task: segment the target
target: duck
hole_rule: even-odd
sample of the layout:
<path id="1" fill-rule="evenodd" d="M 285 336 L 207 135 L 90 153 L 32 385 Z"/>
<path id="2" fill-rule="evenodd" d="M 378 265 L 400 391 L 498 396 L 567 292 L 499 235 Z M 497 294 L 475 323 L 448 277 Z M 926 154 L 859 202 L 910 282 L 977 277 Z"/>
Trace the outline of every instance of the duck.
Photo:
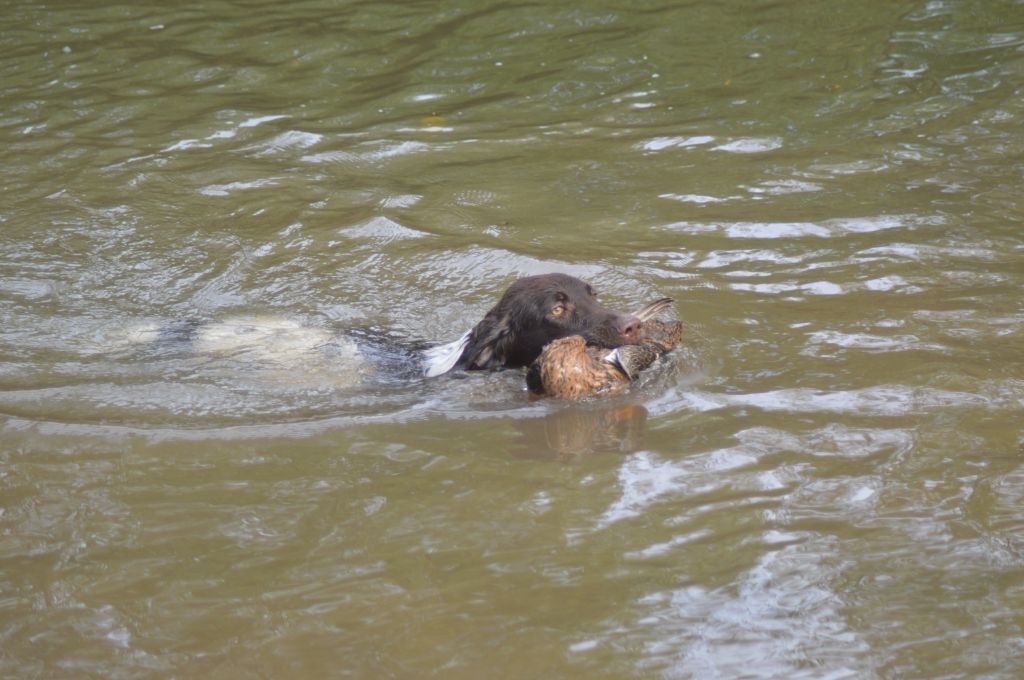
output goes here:
<path id="1" fill-rule="evenodd" d="M 582 336 L 574 335 L 558 339 L 545 346 L 540 355 L 528 368 L 526 379 L 528 389 L 533 395 L 569 400 L 578 400 L 590 397 L 603 397 L 624 392 L 639 374 L 680 343 L 683 333 L 682 323 L 678 321 L 666 321 L 653 318 L 673 304 L 672 298 L 660 298 L 634 314 L 642 322 L 638 342 L 611 348 L 589 345 Z"/>

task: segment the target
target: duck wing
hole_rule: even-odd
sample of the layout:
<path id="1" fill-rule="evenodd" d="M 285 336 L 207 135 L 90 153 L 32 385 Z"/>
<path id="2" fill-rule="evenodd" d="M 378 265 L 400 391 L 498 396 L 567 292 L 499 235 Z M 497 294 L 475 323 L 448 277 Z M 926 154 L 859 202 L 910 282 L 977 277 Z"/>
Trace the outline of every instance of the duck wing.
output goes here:
<path id="1" fill-rule="evenodd" d="M 641 371 L 647 368 L 665 353 L 666 349 L 656 344 L 643 344 L 641 345 L 624 345 L 614 349 L 604 356 L 604 360 L 618 367 L 631 381 L 636 379 Z"/>

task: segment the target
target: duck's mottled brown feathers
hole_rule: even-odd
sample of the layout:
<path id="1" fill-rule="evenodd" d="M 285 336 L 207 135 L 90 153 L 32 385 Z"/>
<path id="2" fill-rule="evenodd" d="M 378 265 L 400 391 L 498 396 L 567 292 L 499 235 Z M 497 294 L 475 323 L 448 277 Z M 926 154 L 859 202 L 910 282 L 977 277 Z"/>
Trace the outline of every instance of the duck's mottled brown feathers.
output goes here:
<path id="1" fill-rule="evenodd" d="M 587 345 L 581 336 L 572 336 L 553 341 L 546 346 L 537 360 L 530 366 L 527 376 L 527 385 L 532 392 L 563 399 L 578 399 L 588 396 L 615 394 L 625 390 L 640 372 L 678 344 L 682 336 L 682 324 L 677 321 L 666 322 L 649 318 L 667 307 L 671 300 L 663 299 L 651 304 L 636 315 L 643 320 L 640 343 L 621 346 L 613 350 Z"/>
<path id="2" fill-rule="evenodd" d="M 603 359 L 602 355 L 608 353 L 607 349 L 587 346 L 581 336 L 571 336 L 553 341 L 546 346 L 539 357 L 531 366 L 527 375 L 527 383 L 531 390 L 537 393 L 567 399 L 578 399 L 588 395 L 620 391 L 628 384 L 629 380 L 618 366 Z"/>
<path id="3" fill-rule="evenodd" d="M 666 352 L 674 348 L 681 342 L 683 330 L 682 323 L 678 321 L 671 321 L 649 320 L 642 324 L 640 344 L 654 344 L 659 346 Z"/>

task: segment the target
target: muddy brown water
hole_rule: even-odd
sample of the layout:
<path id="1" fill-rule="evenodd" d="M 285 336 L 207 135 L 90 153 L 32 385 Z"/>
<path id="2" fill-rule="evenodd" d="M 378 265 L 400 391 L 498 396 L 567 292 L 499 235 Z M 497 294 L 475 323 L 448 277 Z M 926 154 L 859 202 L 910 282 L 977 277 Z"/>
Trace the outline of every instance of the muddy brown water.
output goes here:
<path id="1" fill-rule="evenodd" d="M 0 676 L 28 678 L 275 677 L 1019 678 L 1024 671 L 1024 238 L 1024 5 L 1012 2 L 622 3 L 310 2 L 5 4 L 0 20 Z M 667 295 L 687 327 L 687 343 L 625 396 L 576 406 L 527 397 L 521 371 L 424 379 L 405 369 L 406 348 L 453 340 L 479 318 L 517 275 L 564 271 L 591 281 L 607 305 L 628 311 Z"/>

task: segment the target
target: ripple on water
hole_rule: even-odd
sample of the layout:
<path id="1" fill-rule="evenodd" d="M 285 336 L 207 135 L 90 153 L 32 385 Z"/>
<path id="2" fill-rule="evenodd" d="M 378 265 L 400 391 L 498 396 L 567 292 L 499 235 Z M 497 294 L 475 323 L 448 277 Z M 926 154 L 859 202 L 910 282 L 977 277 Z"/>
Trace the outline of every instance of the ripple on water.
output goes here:
<path id="1" fill-rule="evenodd" d="M 716 589 L 695 585 L 645 594 L 634 604 L 639 613 L 634 620 L 621 622 L 620 634 L 640 644 L 647 650 L 639 667 L 687 677 L 821 678 L 819 665 L 827 665 L 829 678 L 852 678 L 870 676 L 871 666 L 861 654 L 870 648 L 868 641 L 852 627 L 844 612 L 843 603 L 834 589 L 841 578 L 841 569 L 827 558 L 838 539 L 800 532 L 785 539 L 799 541 L 762 554 L 755 563 L 738 576 L 731 588 Z M 766 543 L 773 537 L 765 535 Z"/>
<path id="2" fill-rule="evenodd" d="M 704 135 L 696 135 L 685 137 L 678 136 L 668 137 L 657 137 L 644 142 L 638 145 L 639 149 L 652 152 L 659 151 L 670 148 L 687 148 L 706 145 L 715 141 L 715 137 Z"/>
<path id="3" fill-rule="evenodd" d="M 280 182 L 282 178 L 261 178 L 252 180 L 232 182 L 223 184 L 213 184 L 207 185 L 198 189 L 198 193 L 208 196 L 227 196 L 241 191 L 252 190 L 273 186 Z"/>
<path id="4" fill-rule="evenodd" d="M 683 221 L 661 225 L 665 230 L 695 234 L 718 234 L 735 239 L 791 239 L 809 237 L 841 237 L 851 234 L 863 234 L 898 229 L 912 230 L 919 228 L 944 224 L 943 218 L 936 216 L 904 215 L 881 215 L 870 217 L 828 219 L 820 222 L 719 222 L 715 223 Z"/>
<path id="5" fill-rule="evenodd" d="M 771 457 L 799 452 L 805 456 L 828 458 L 857 459 L 873 457 L 898 458 L 910 450 L 914 441 L 912 432 L 901 428 L 860 428 L 833 423 L 796 433 L 769 427 L 752 427 L 735 433 L 736 445 L 688 455 L 678 459 L 666 459 L 647 451 L 632 454 L 618 467 L 620 496 L 611 503 L 595 524 L 595 529 L 603 529 L 614 523 L 649 513 L 654 504 L 664 504 L 671 507 L 680 502 L 688 509 L 671 523 L 684 529 L 690 519 L 703 512 L 700 497 L 712 499 L 724 485 L 734 492 L 743 491 L 756 497 L 765 492 L 792 491 L 807 484 L 802 474 L 788 468 L 762 466 Z M 864 502 L 873 495 L 870 485 L 862 479 L 855 482 L 857 487 L 843 492 L 849 502 Z M 643 548 L 636 556 L 646 556 L 648 548 Z"/>
<path id="6" fill-rule="evenodd" d="M 940 343 L 925 341 L 914 335 L 882 335 L 867 333 L 853 333 L 827 330 L 813 332 L 807 335 L 805 348 L 801 350 L 801 354 L 813 356 L 822 352 L 822 346 L 833 346 L 845 349 L 855 349 L 876 352 L 908 351 L 915 350 L 948 353 L 949 349 Z"/>
<path id="7" fill-rule="evenodd" d="M 326 151 L 302 156 L 301 161 L 312 163 L 339 163 L 349 165 L 360 165 L 377 164 L 391 160 L 429 151 L 438 151 L 447 148 L 448 144 L 440 144 L 409 140 L 397 142 L 363 142 L 351 149 Z"/>
<path id="8" fill-rule="evenodd" d="M 243 148 L 239 151 L 252 153 L 256 156 L 278 155 L 283 152 L 297 150 L 301 151 L 316 145 L 323 139 L 323 135 L 309 132 L 294 130 L 290 130 L 276 135 L 268 140 L 258 142 Z"/>
<path id="9" fill-rule="evenodd" d="M 885 416 L 897 416 L 926 413 L 930 409 L 942 407 L 985 407 L 996 408 L 1001 405 L 981 394 L 895 384 L 845 390 L 794 388 L 747 394 L 726 394 L 696 391 L 680 397 L 691 408 L 704 411 L 724 408 L 755 407 L 774 412 L 803 413 L 834 413 Z"/>
<path id="10" fill-rule="evenodd" d="M 712 492 L 724 483 L 722 471 L 753 464 L 757 459 L 755 453 L 743 447 L 728 449 L 692 455 L 681 461 L 663 460 L 649 452 L 641 452 L 631 455 L 619 468 L 621 495 L 602 515 L 596 523 L 596 528 L 601 529 L 612 523 L 638 516 L 655 501 L 667 496 L 693 496 Z"/>
<path id="11" fill-rule="evenodd" d="M 761 153 L 782 148 L 783 144 L 783 140 L 778 137 L 768 137 L 764 138 L 744 138 L 738 139 L 713 147 L 714 150 L 732 153 L 746 154 Z"/>
<path id="12" fill-rule="evenodd" d="M 431 235 L 430 234 L 408 227 L 386 216 L 376 216 L 364 222 L 345 227 L 340 231 L 339 235 L 349 238 L 367 241 L 375 247 L 382 247 L 396 241 L 423 238 Z"/>

